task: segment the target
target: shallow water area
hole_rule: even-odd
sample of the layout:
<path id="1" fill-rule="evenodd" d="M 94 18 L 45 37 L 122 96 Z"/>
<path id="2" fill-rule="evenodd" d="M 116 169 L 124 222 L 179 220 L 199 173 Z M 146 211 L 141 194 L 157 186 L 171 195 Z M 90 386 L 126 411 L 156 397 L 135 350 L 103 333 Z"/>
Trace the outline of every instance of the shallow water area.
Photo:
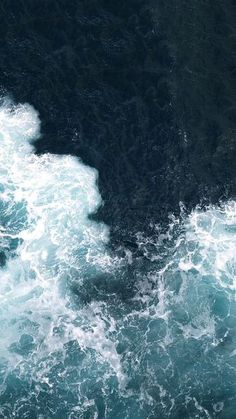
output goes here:
<path id="1" fill-rule="evenodd" d="M 104 224 L 93 221 L 90 217 L 102 203 L 97 187 L 97 172 L 72 156 L 34 155 L 33 141 L 40 136 L 40 122 L 37 112 L 29 105 L 15 105 L 7 98 L 1 101 L 0 116 L 0 140 L 1 144 L 0 167 L 0 332 L 0 417 L 5 418 L 141 418 L 230 418 L 235 410 L 236 301 L 235 288 L 236 203 L 232 201 L 203 209 L 197 208 L 190 214 L 170 219 L 169 228 L 164 231 L 160 226 L 152 225 L 152 235 L 147 237 L 142 231 L 136 236 L 135 248 L 139 250 L 135 256 L 127 248 L 120 257 L 109 251 L 109 228 Z"/>

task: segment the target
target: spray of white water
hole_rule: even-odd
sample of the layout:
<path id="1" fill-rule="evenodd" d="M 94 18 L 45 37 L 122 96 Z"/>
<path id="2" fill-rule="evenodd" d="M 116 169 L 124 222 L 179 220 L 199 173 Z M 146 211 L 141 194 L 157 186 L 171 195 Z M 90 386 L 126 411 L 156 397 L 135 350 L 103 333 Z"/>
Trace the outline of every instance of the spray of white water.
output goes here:
<path id="1" fill-rule="evenodd" d="M 129 268 L 132 264 L 135 277 L 130 300 L 117 298 L 98 301 L 92 299 L 85 305 L 73 298 L 70 284 L 89 285 L 97 275 L 114 270 L 115 260 L 105 251 L 110 235 L 105 224 L 94 222 L 89 217 L 102 203 L 97 187 L 97 172 L 73 157 L 47 154 L 41 156 L 35 155 L 32 141 L 39 137 L 40 122 L 36 111 L 28 105 L 14 106 L 11 101 L 5 99 L 0 106 L 0 278 L 0 362 L 1 394 L 8 397 L 0 413 L 4 417 L 24 417 L 22 411 L 28 412 L 45 391 L 53 406 L 52 410 L 38 400 L 35 409 L 49 417 L 97 417 L 101 409 L 101 396 L 105 407 L 101 417 L 135 417 L 146 418 L 149 413 L 156 417 L 182 418 L 191 412 L 192 417 L 215 418 L 223 412 L 229 418 L 236 403 L 234 398 L 236 382 L 232 372 L 235 368 L 236 329 L 235 325 L 236 309 L 235 297 L 236 285 L 236 202 L 230 201 L 221 205 L 195 210 L 188 216 L 171 220 L 168 232 L 163 232 L 154 226 L 153 237 L 147 237 L 140 233 L 137 238 L 140 254 L 145 255 L 137 260 L 128 254 L 128 271 L 126 280 L 129 286 Z M 32 390 L 26 395 L 9 398 L 8 378 L 14 372 L 12 381 L 14 387 L 18 378 Z M 62 396 L 67 389 L 73 396 L 70 403 L 68 394 Z M 228 404 L 226 408 L 224 391 L 228 393 Z M 222 394 L 217 388 L 220 376 Z"/>
<path id="2" fill-rule="evenodd" d="M 67 342 L 77 340 L 81 348 L 93 348 L 110 366 L 121 381 L 122 375 L 119 358 L 114 345 L 106 336 L 107 323 L 102 320 L 98 307 L 93 303 L 85 309 L 75 310 L 71 308 L 67 285 L 69 281 L 81 282 L 91 280 L 93 276 L 106 270 L 112 265 L 105 248 L 109 238 L 108 228 L 104 224 L 93 221 L 88 217 L 101 205 L 101 200 L 97 187 L 97 172 L 73 157 L 48 154 L 36 156 L 31 142 L 39 137 L 40 122 L 36 111 L 27 104 L 14 106 L 10 100 L 4 99 L 0 111 L 0 244 L 2 251 L 2 262 L 0 288 L 0 355 L 3 363 L 8 362 L 6 372 L 17 365 L 23 365 L 30 360 L 32 373 L 37 370 L 37 364 L 46 354 L 62 350 Z M 40 370 L 40 380 L 43 381 L 43 374 Z"/>

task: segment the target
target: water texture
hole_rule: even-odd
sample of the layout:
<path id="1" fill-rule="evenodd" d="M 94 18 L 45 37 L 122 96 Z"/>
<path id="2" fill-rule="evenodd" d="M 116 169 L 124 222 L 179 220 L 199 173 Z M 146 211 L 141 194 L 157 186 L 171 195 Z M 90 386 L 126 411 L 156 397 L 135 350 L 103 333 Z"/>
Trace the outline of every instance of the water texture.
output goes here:
<path id="1" fill-rule="evenodd" d="M 32 104 L 40 113 L 42 128 L 42 136 L 36 144 L 37 151 L 76 155 L 99 172 L 99 189 L 105 205 L 99 209 L 99 218 L 110 226 L 111 239 L 127 239 L 128 232 L 147 229 L 150 219 L 156 222 L 164 221 L 169 212 L 179 212 L 179 200 L 191 209 L 203 199 L 207 202 L 216 202 L 223 197 L 235 196 L 236 189 L 235 136 L 236 83 L 235 70 L 235 30 L 236 10 L 233 0 L 198 1 L 174 0 L 122 0 L 118 2 L 107 0 L 2 0 L 0 7 L 0 86 L 15 97 L 16 102 Z"/>
<path id="2" fill-rule="evenodd" d="M 0 415 L 4 418 L 164 418 L 231 418 L 235 408 L 235 341 L 236 337 L 235 322 L 236 311 L 235 292 L 235 251 L 236 205 L 234 201 L 193 211 L 188 215 L 182 210 L 180 217 L 170 217 L 168 229 L 164 230 L 158 225 L 151 225 L 152 236 L 147 236 L 142 232 L 136 234 L 136 245 L 141 256 L 133 256 L 129 250 L 117 249 L 116 255 L 108 249 L 109 227 L 90 219 L 89 215 L 102 203 L 97 187 L 97 172 L 73 157 L 48 154 L 36 156 L 31 142 L 40 136 L 40 124 L 37 112 L 29 105 L 15 105 L 7 98 L 2 100 L 0 114 L 2 151 L 0 163 L 1 183 L 1 318 L 0 368 L 1 376 Z"/>
<path id="3" fill-rule="evenodd" d="M 33 419 L 186 419 L 234 419 L 236 410 L 235 389 L 235 316 L 236 150 L 235 4 L 233 0 L 125 0 L 118 1 L 102 0 L 1 0 L 0 5 L 0 337 L 0 418 Z"/>

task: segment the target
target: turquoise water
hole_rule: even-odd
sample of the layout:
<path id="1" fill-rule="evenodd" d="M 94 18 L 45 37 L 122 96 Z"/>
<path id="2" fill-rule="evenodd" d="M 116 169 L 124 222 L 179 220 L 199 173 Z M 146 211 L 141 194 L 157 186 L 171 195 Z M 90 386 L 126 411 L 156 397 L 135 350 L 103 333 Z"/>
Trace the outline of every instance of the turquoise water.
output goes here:
<path id="1" fill-rule="evenodd" d="M 146 237 L 141 230 L 135 239 L 141 256 L 134 258 L 129 250 L 115 254 L 109 251 L 109 230 L 106 225 L 93 221 L 91 216 L 102 204 L 97 185 L 98 173 L 74 157 L 46 154 L 39 156 L 34 154 L 33 141 L 40 137 L 40 121 L 37 112 L 29 105 L 14 105 L 9 99 L 2 99 L 0 113 L 0 244 L 1 281 L 0 286 L 0 418 L 110 418 L 141 418 L 233 418 L 236 407 L 235 387 L 236 383 L 236 305 L 235 300 L 236 278 L 236 203 L 232 201 L 203 209 L 197 208 L 188 216 L 183 212 L 179 219 L 170 216 L 169 228 L 164 231 L 157 225 L 152 225 L 153 236 Z"/>

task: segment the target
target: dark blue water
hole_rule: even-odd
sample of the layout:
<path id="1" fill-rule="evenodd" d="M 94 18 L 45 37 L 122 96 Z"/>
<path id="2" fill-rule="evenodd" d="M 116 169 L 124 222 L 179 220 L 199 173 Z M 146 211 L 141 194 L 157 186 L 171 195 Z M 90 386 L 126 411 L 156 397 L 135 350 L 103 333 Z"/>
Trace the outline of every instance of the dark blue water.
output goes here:
<path id="1" fill-rule="evenodd" d="M 235 8 L 232 1 L 199 2 L 171 1 L 166 2 L 132 1 L 116 3 L 107 1 L 2 1 L 0 8 L 1 30 L 0 61 L 1 104 L 0 109 L 0 313 L 0 418 L 105 418 L 109 419 L 138 418 L 234 418 L 236 406 L 235 393 L 235 314 L 235 271 L 236 210 L 235 197 L 235 77 L 234 30 Z"/>

